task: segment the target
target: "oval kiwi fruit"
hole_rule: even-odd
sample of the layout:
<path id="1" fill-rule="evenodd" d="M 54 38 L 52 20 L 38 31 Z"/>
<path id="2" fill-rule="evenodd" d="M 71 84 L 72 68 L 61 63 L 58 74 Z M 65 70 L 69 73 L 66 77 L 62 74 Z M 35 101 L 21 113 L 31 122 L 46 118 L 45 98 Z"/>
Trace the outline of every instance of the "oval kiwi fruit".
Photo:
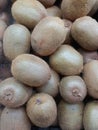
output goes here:
<path id="1" fill-rule="evenodd" d="M 26 113 L 25 109 L 22 107 L 16 109 L 14 108 L 15 109 L 9 108 L 6 107 L 2 112 L 1 117 L 1 123 L 0 121 L 1 125 L 0 129 L 1 128 L 0 130 L 31 130 L 31 125 Z"/>
<path id="2" fill-rule="evenodd" d="M 47 127 L 53 124 L 57 117 L 57 109 L 55 101 L 52 97 L 52 96 L 49 95 L 44 93 L 38 93 L 31 97 L 32 98 L 28 101 L 26 111 L 27 109 L 27 115 L 28 115 L 30 119 L 33 124 L 39 127 Z"/>
<path id="3" fill-rule="evenodd" d="M 88 94 L 92 97 L 96 99 L 98 99 L 98 84 L 97 86 L 98 82 L 98 61 L 96 60 L 92 60 L 92 61 L 84 65 L 83 73 L 83 77 L 86 84 L 88 90 Z"/>
<path id="4" fill-rule="evenodd" d="M 50 67 L 48 65 L 45 61 L 37 56 L 30 54 L 22 54 L 18 56 L 12 61 L 11 69 L 12 75 L 18 80 L 23 83 L 28 85 L 32 87 L 36 87 L 40 86 L 44 84 L 50 79 L 51 75 Z"/>
<path id="5" fill-rule="evenodd" d="M 83 59 L 82 55 L 71 46 L 69 45 L 61 45 L 59 49 L 50 56 L 49 62 L 52 68 L 59 73 L 63 75 L 76 75 L 81 73 L 83 68 Z"/>
<path id="6" fill-rule="evenodd" d="M 77 104 L 69 104 L 65 102 L 63 100 L 59 103 L 58 108 L 58 121 L 61 129 L 64 130 L 78 130 L 82 129 L 82 120 L 83 116 L 84 104 L 81 102 Z"/>
<path id="7" fill-rule="evenodd" d="M 94 101 L 87 103 L 84 110 L 83 122 L 84 128 L 86 130 L 97 130 L 98 128 L 98 123 L 97 118 L 98 120 L 98 101 L 94 100 Z"/>
<path id="8" fill-rule="evenodd" d="M 84 100 L 87 94 L 87 90 L 86 85 L 83 79 L 79 76 L 66 76 L 68 77 L 63 77 L 61 81 L 60 82 L 60 87 L 59 85 L 60 93 L 63 99 L 69 103 L 76 103 L 80 102 Z"/>
<path id="9" fill-rule="evenodd" d="M 30 33 L 28 29 L 24 26 L 20 24 L 12 24 L 14 25 L 10 25 L 6 30 L 4 34 L 3 41 L 3 48 L 5 56 L 10 60 L 12 60 L 18 56 L 18 55 L 26 53 L 29 53 L 30 49 Z"/>
<path id="10" fill-rule="evenodd" d="M 64 41 L 66 36 L 66 29 L 64 28 L 64 24 L 63 20 L 59 19 L 61 18 L 50 16 L 49 16 L 45 18 L 38 23 L 34 29 L 31 35 L 31 45 L 34 51 L 38 54 L 42 56 L 47 56 L 51 54 L 56 51 L 57 48 L 62 44 L 63 44 Z"/>
<path id="11" fill-rule="evenodd" d="M 12 77 L 10 78 L 8 78 L 0 82 L 0 103 L 8 107 L 10 107 L 15 108 L 20 106 L 26 103 L 29 98 L 31 97 L 32 93 L 32 89 L 29 87 L 23 84 L 16 80 Z"/>
<path id="12" fill-rule="evenodd" d="M 98 49 L 98 30 L 96 29 L 98 26 L 98 22 L 94 19 L 89 16 L 86 16 L 79 18 L 76 20 L 75 21 L 72 26 L 71 31 L 72 36 L 77 43 L 83 48 L 90 51 L 93 51 Z"/>
<path id="13" fill-rule="evenodd" d="M 60 78 L 58 74 L 53 70 L 51 70 L 51 77 L 49 81 L 48 79 L 48 82 L 42 86 L 38 87 L 37 90 L 39 92 L 47 93 L 48 94 L 54 97 L 57 96 L 57 95 L 59 91 L 59 84 Z"/>

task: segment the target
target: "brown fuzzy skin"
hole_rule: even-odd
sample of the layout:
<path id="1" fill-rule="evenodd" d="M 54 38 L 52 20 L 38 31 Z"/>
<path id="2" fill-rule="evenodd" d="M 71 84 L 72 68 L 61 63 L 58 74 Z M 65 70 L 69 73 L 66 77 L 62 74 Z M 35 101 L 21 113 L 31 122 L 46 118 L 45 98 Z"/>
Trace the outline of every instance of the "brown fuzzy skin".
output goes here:
<path id="1" fill-rule="evenodd" d="M 31 130 L 31 125 L 26 113 L 25 109 L 22 107 L 16 109 L 8 108 L 4 108 L 4 109 L 1 116 L 1 129 L 0 130 Z"/>
<path id="2" fill-rule="evenodd" d="M 27 106 L 27 114 L 29 117 L 32 123 L 33 123 L 37 126 L 41 127 L 45 128 L 43 127 L 48 127 L 53 124 L 57 117 L 57 109 L 55 101 L 52 97 L 52 96 L 49 95 L 44 93 L 38 93 L 40 94 L 36 94 L 28 101 Z"/>
<path id="3" fill-rule="evenodd" d="M 0 11 L 2 11 L 6 6 L 8 2 L 6 1 L 8 0 L 0 0 Z"/>
<path id="4" fill-rule="evenodd" d="M 63 15 L 63 17 L 72 21 L 73 21 L 80 17 L 85 16 L 90 12 L 94 5 L 96 1 L 97 0 L 77 0 L 79 1 L 75 0 L 63 0 L 61 4 L 61 8 Z"/>
<path id="5" fill-rule="evenodd" d="M 84 105 L 81 101 L 79 104 L 69 104 L 65 102 L 62 100 L 61 101 L 58 106 L 58 118 L 59 124 L 62 130 L 78 130 L 82 129 L 82 121 L 83 113 Z"/>
<path id="6" fill-rule="evenodd" d="M 11 61 L 12 60 L 18 56 L 18 55 L 26 53 L 29 53 L 30 49 L 30 33 L 28 29 L 24 26 L 20 24 L 12 24 L 14 25 L 10 25 L 6 30 L 4 34 L 3 41 L 3 48 L 5 56 Z"/>
<path id="7" fill-rule="evenodd" d="M 31 29 L 34 28 L 37 23 L 42 19 L 47 16 L 47 12 L 45 8 L 39 1 L 35 0 L 18 0 L 14 2 L 12 6 L 12 10 L 11 8 L 13 18 L 19 23 L 24 25 Z"/>
<path id="8" fill-rule="evenodd" d="M 98 99 L 98 84 L 97 86 L 98 82 L 98 60 L 92 60 L 92 61 L 86 64 L 85 64 L 83 72 L 83 77 L 85 82 L 87 86 L 88 92 L 89 95 L 96 99 Z"/>
<path id="9" fill-rule="evenodd" d="M 98 49 L 98 29 L 96 29 L 98 26 L 98 22 L 94 19 L 88 16 L 83 16 L 85 17 L 82 17 L 76 20 L 73 24 L 71 30 L 72 38 L 73 36 L 74 40 L 76 40 L 78 44 L 82 47 L 87 50 L 93 51 Z"/>
<path id="10" fill-rule="evenodd" d="M 12 74 L 15 78 L 23 83 L 28 85 L 32 87 L 36 87 L 40 86 L 44 84 L 50 79 L 51 75 L 50 67 L 48 65 L 45 61 L 38 57 L 34 55 L 28 54 L 23 54 L 18 56 L 12 61 L 11 70 Z"/>
<path id="11" fill-rule="evenodd" d="M 72 22 L 66 19 L 63 19 L 64 24 L 65 28 L 67 31 L 66 37 L 64 43 L 65 44 L 71 44 L 72 42 L 71 30 Z"/>
<path id="12" fill-rule="evenodd" d="M 58 87 L 59 89 L 59 84 L 60 78 L 58 74 L 53 70 L 51 70 L 51 77 L 49 81 L 48 79 L 48 81 L 45 85 L 41 86 L 38 88 L 37 89 L 38 92 L 43 92 L 48 94 L 54 97 L 57 96 L 57 95 L 59 91 Z"/>
<path id="13" fill-rule="evenodd" d="M 20 106 L 26 103 L 29 98 L 31 97 L 32 93 L 32 89 L 29 87 L 23 84 L 16 80 L 12 77 L 10 78 L 8 78 L 6 79 L 1 82 L 0 83 L 0 103 L 8 107 L 15 108 Z"/>
<path id="14" fill-rule="evenodd" d="M 7 24 L 2 20 L 0 20 L 0 40 L 3 40 L 3 36 L 5 31 L 7 27 Z"/>
<path id="15" fill-rule="evenodd" d="M 83 58 L 83 60 L 84 64 L 85 64 L 93 60 L 98 60 L 98 55 L 97 51 L 87 51 L 81 48 L 77 50 L 82 54 Z"/>
<path id="16" fill-rule="evenodd" d="M 48 17 L 49 16 L 60 17 L 61 18 L 62 17 L 62 13 L 59 7 L 55 6 L 54 6 L 47 8 Z"/>
<path id="17" fill-rule="evenodd" d="M 49 62 L 52 68 L 59 73 L 63 75 L 76 75 L 81 73 L 83 68 L 83 59 L 82 55 L 79 55 L 81 54 L 72 47 L 73 46 L 67 45 L 61 45 L 61 46 L 55 53 L 50 56 Z"/>
<path id="18" fill-rule="evenodd" d="M 31 45 L 34 51 L 38 54 L 42 56 L 47 56 L 51 54 L 56 51 L 57 48 L 62 44 L 63 44 L 64 41 L 66 36 L 66 31 L 64 27 L 64 23 L 63 20 L 59 19 L 61 18 L 49 16 L 45 18 L 38 23 L 34 29 L 31 36 Z"/>
<path id="19" fill-rule="evenodd" d="M 69 103 L 78 103 L 84 100 L 87 94 L 87 90 L 86 85 L 83 79 L 79 76 L 69 76 L 62 78 L 62 79 L 60 83 L 59 90 L 60 88 L 60 93 L 63 99 Z"/>
<path id="20" fill-rule="evenodd" d="M 94 100 L 94 101 L 87 103 L 84 110 L 84 114 L 83 121 L 84 129 L 87 130 L 97 130 L 98 128 L 98 119 L 97 121 L 98 117 L 98 101 Z"/>
<path id="21" fill-rule="evenodd" d="M 8 24 L 6 25 L 9 25 L 10 19 L 10 15 L 6 12 L 1 12 L 0 15 L 0 20 L 2 20 Z"/>
<path id="22" fill-rule="evenodd" d="M 56 0 L 37 0 L 39 1 L 46 7 L 54 6 L 52 5 L 54 4 Z"/>

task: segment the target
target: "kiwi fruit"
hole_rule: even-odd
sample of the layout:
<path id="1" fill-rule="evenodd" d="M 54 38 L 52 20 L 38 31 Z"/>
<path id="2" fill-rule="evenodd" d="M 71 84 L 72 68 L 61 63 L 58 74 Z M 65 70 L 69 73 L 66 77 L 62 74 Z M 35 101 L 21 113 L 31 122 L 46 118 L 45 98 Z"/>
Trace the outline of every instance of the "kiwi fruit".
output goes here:
<path id="1" fill-rule="evenodd" d="M 82 54 L 83 57 L 83 61 L 84 63 L 85 64 L 93 60 L 98 60 L 98 55 L 97 51 L 88 51 L 81 48 L 77 50 Z"/>
<path id="2" fill-rule="evenodd" d="M 61 81 L 60 82 L 60 87 L 59 85 L 60 93 L 61 95 L 64 100 L 69 103 L 76 103 L 80 102 L 84 100 L 87 94 L 87 90 L 86 85 L 83 79 L 79 76 L 66 76 L 68 77 L 63 77 Z"/>
<path id="3" fill-rule="evenodd" d="M 2 112 L 1 116 L 1 120 L 0 125 L 1 125 L 0 130 L 31 130 L 31 124 L 27 116 L 25 109 L 22 107 L 16 109 L 14 108 L 15 109 L 11 108 L 7 108 L 6 106 Z"/>
<path id="4" fill-rule="evenodd" d="M 55 2 L 57 0 L 37 0 L 40 1 L 45 7 L 49 7 L 52 6 Z"/>
<path id="5" fill-rule="evenodd" d="M 23 84 L 16 80 L 12 77 L 8 78 L 0 82 L 0 103 L 4 105 L 5 106 L 9 107 L 14 108 L 18 107 L 26 103 L 29 98 L 31 97 L 32 93 L 32 89 L 29 87 Z"/>
<path id="6" fill-rule="evenodd" d="M 71 31 L 72 36 L 77 43 L 83 48 L 90 51 L 93 51 L 98 49 L 98 30 L 96 29 L 98 26 L 98 22 L 94 19 L 89 16 L 86 16 L 79 18 L 76 20 L 75 21 L 72 26 Z"/>
<path id="7" fill-rule="evenodd" d="M 11 69 L 12 75 L 18 80 L 23 83 L 28 85 L 32 87 L 36 87 L 40 86 L 44 84 L 50 79 L 51 75 L 51 73 L 49 65 L 42 59 L 37 56 L 30 54 L 22 54 L 18 56 L 12 61 Z"/>
<path id="8" fill-rule="evenodd" d="M 83 59 L 82 55 L 71 46 L 69 45 L 61 45 L 56 52 L 55 52 L 50 56 L 49 61 L 50 64 L 53 69 L 59 73 L 63 75 L 76 75 L 81 73 L 83 68 Z"/>
<path id="9" fill-rule="evenodd" d="M 3 40 L 3 36 L 5 31 L 7 27 L 7 25 L 4 21 L 0 19 L 0 40 L 1 42 Z"/>
<path id="10" fill-rule="evenodd" d="M 47 56 L 51 54 L 56 51 L 57 48 L 62 44 L 63 44 L 64 41 L 66 36 L 66 29 L 64 28 L 64 24 L 63 20 L 59 19 L 61 18 L 50 16 L 49 16 L 45 18 L 40 21 L 36 26 L 33 31 L 31 35 L 31 45 L 33 50 L 38 54 L 42 56 Z"/>
<path id="11" fill-rule="evenodd" d="M 62 13 L 59 7 L 55 6 L 54 6 L 47 8 L 47 10 L 48 16 L 61 17 L 62 15 Z"/>
<path id="12" fill-rule="evenodd" d="M 47 16 L 47 12 L 44 6 L 37 0 L 18 0 L 14 2 L 11 9 L 12 15 L 15 20 L 19 23 L 22 24 L 31 29 L 34 28 L 37 23 L 42 19 Z"/>
<path id="13" fill-rule="evenodd" d="M 47 93 L 48 94 L 54 97 L 57 96 L 57 95 L 59 91 L 59 84 L 60 78 L 58 74 L 53 70 L 51 70 L 51 77 L 49 81 L 48 79 L 48 82 L 42 86 L 38 87 L 37 90 L 39 92 Z"/>
<path id="14" fill-rule="evenodd" d="M 44 93 L 38 93 L 31 97 L 32 98 L 28 101 L 26 111 L 27 109 L 27 114 L 33 124 L 39 127 L 46 128 L 44 127 L 48 127 L 53 124 L 57 117 L 57 109 L 55 101 L 52 97 L 52 96 L 49 95 Z"/>
<path id="15" fill-rule="evenodd" d="M 84 111 L 83 121 L 84 129 L 87 130 L 97 130 L 98 128 L 98 121 L 97 123 L 98 115 L 98 101 L 94 100 L 95 101 L 92 101 L 86 104 Z"/>
<path id="16" fill-rule="evenodd" d="M 83 116 L 84 104 L 81 102 L 77 104 L 69 104 L 65 102 L 62 100 L 61 101 L 58 106 L 58 121 L 61 129 L 64 130 L 78 130 L 82 129 L 83 124 L 82 121 Z"/>
<path id="17" fill-rule="evenodd" d="M 63 12 L 63 17 L 72 21 L 77 20 L 75 19 L 79 18 L 83 16 L 86 16 L 91 10 L 95 4 L 96 0 L 77 0 L 79 1 L 75 0 L 62 0 L 61 6 L 62 14 Z"/>
<path id="18" fill-rule="evenodd" d="M 92 97 L 96 99 L 98 99 L 98 84 L 97 86 L 98 82 L 98 71 L 97 73 L 98 69 L 98 60 L 92 60 L 92 61 L 84 65 L 83 73 L 83 77 L 86 84 L 88 90 L 88 94 Z"/>

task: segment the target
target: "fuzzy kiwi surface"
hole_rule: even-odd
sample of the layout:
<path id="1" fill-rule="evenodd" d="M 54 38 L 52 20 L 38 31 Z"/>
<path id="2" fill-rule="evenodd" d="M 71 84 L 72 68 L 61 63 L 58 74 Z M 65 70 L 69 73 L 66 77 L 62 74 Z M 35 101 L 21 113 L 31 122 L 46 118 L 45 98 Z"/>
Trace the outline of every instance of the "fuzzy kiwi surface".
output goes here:
<path id="1" fill-rule="evenodd" d="M 38 93 L 31 97 L 32 98 L 28 101 L 26 111 L 27 109 L 27 114 L 29 117 L 32 123 L 39 127 L 44 127 L 42 128 L 50 126 L 53 124 L 57 117 L 57 109 L 55 101 L 52 97 L 52 96 L 49 95 L 44 93 Z"/>
<path id="2" fill-rule="evenodd" d="M 92 61 L 86 64 L 85 65 L 83 71 L 83 77 L 86 84 L 88 90 L 88 94 L 93 97 L 93 98 L 98 99 L 98 85 L 97 87 L 98 81 L 98 61 L 96 60 L 92 60 Z"/>
<path id="3" fill-rule="evenodd" d="M 31 97 L 32 93 L 32 89 L 29 87 L 23 84 L 16 80 L 12 77 L 10 78 L 8 78 L 4 80 L 1 82 L 0 83 L 0 103 L 4 105 L 5 106 L 9 107 L 14 108 L 18 107 L 26 103 L 29 98 Z"/>
<path id="4" fill-rule="evenodd" d="M 94 19 L 89 16 L 86 16 L 79 18 L 76 20 L 75 21 L 72 26 L 71 31 L 72 36 L 77 43 L 83 48 L 90 51 L 93 51 L 98 49 L 98 30 L 96 29 L 98 26 L 98 22 Z"/>
<path id="5" fill-rule="evenodd" d="M 87 94 L 87 90 L 86 85 L 83 79 L 79 76 L 69 76 L 62 78 L 62 80 L 60 82 L 60 86 L 59 86 L 61 97 L 62 95 L 63 99 L 69 103 L 76 103 L 80 102 L 84 100 Z"/>
<path id="6" fill-rule="evenodd" d="M 47 16 L 47 12 L 44 6 L 37 0 L 18 0 L 14 2 L 11 9 L 12 15 L 15 20 L 19 23 L 22 24 L 31 29 L 34 28 L 37 23 L 42 19 Z M 18 11 L 17 9 L 18 7 Z"/>
<path id="7" fill-rule="evenodd" d="M 82 120 L 83 116 L 84 104 L 82 102 L 77 104 L 69 104 L 65 102 L 63 100 L 59 103 L 58 108 L 58 121 L 61 129 L 64 130 L 81 130 L 82 128 Z"/>
<path id="8" fill-rule="evenodd" d="M 83 59 L 82 55 L 71 46 L 69 45 L 61 45 L 59 49 L 50 56 L 49 62 L 52 68 L 59 73 L 63 75 L 75 75 L 80 74 L 83 68 Z"/>
<path id="9" fill-rule="evenodd" d="M 84 110 L 83 122 L 84 128 L 86 130 L 97 130 L 98 128 L 98 123 L 97 118 L 98 120 L 98 101 L 94 100 L 94 101 L 87 103 Z"/>
<path id="10" fill-rule="evenodd" d="M 0 124 L 1 124 L 0 130 L 31 130 L 31 125 L 26 113 L 25 109 L 22 107 L 16 109 L 14 108 L 15 109 L 11 108 L 7 108 L 6 106 L 2 112 L 1 116 L 1 120 Z"/>
<path id="11" fill-rule="evenodd" d="M 3 41 L 3 48 L 5 56 L 10 60 L 12 60 L 18 56 L 18 55 L 26 53 L 29 53 L 30 49 L 30 33 L 28 29 L 24 26 L 20 24 L 12 24 L 14 25 L 10 25 L 6 30 L 4 34 Z"/>
<path id="12" fill-rule="evenodd" d="M 44 85 L 37 88 L 37 91 L 40 92 L 46 93 L 54 97 L 58 94 L 59 90 L 59 86 L 60 78 L 58 74 L 53 70 L 51 70 L 51 77 L 49 81 L 48 79 L 48 82 Z"/>
<path id="13" fill-rule="evenodd" d="M 51 75 L 50 67 L 48 65 L 45 61 L 37 56 L 30 54 L 22 54 L 18 56 L 12 61 L 11 70 L 12 74 L 15 78 L 23 83 L 28 85 L 32 87 L 36 87 L 40 86 L 44 84 L 50 79 Z"/>
<path id="14" fill-rule="evenodd" d="M 38 23 L 34 29 L 31 35 L 31 45 L 34 51 L 38 54 L 42 56 L 47 56 L 51 54 L 56 51 L 57 48 L 62 44 L 63 44 L 64 41 L 66 37 L 66 32 L 67 32 L 64 26 L 64 24 L 63 20 L 62 20 L 58 17 L 49 16 L 45 18 Z"/>

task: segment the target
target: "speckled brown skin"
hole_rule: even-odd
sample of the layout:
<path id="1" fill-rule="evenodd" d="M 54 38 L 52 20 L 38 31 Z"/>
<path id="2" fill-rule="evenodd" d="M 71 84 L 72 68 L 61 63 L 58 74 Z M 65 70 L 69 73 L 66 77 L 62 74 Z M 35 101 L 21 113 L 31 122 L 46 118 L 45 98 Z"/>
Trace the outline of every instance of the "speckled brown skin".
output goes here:
<path id="1" fill-rule="evenodd" d="M 32 93 L 32 89 L 29 87 L 23 84 L 16 80 L 12 77 L 10 78 L 8 78 L 4 80 L 1 82 L 0 83 L 0 103 L 4 105 L 5 106 L 9 107 L 14 108 L 21 106 L 26 103 L 29 98 L 31 97 Z"/>
<path id="2" fill-rule="evenodd" d="M 62 79 L 60 82 L 60 87 L 59 85 L 60 93 L 61 95 L 64 100 L 69 103 L 75 103 L 73 104 L 78 103 L 84 100 L 87 94 L 87 90 L 86 85 L 83 79 L 79 76 L 67 76 L 63 78 Z"/>
<path id="3" fill-rule="evenodd" d="M 59 19 L 61 18 L 49 16 L 45 18 L 38 23 L 34 29 L 31 36 L 31 45 L 34 51 L 38 53 L 39 55 L 43 56 L 47 56 L 51 54 L 56 51 L 57 48 L 62 44 L 63 44 L 64 41 L 66 36 L 66 29 L 64 28 L 64 24 L 63 20 Z"/>
<path id="4" fill-rule="evenodd" d="M 81 54 L 72 47 L 73 46 L 67 45 L 61 45 L 61 47 L 54 53 L 50 56 L 49 62 L 52 68 L 59 73 L 63 75 L 77 75 L 81 73 L 83 68 L 83 59 L 82 55 L 79 55 Z"/>
<path id="5" fill-rule="evenodd" d="M 26 113 L 24 108 L 22 107 L 20 108 L 15 109 L 9 108 L 4 108 L 4 109 L 1 116 L 1 125 L 0 126 L 1 130 L 31 130 L 31 125 Z"/>
<path id="6" fill-rule="evenodd" d="M 73 21 L 78 18 L 84 16 L 85 16 L 90 12 L 96 1 L 96 0 L 91 1 L 93 0 L 77 0 L 79 1 L 75 0 L 63 0 L 61 5 L 61 9 L 63 14 L 63 17 L 72 21 Z"/>
<path id="7" fill-rule="evenodd" d="M 49 95 L 44 93 L 38 93 L 40 94 L 36 94 L 28 101 L 26 111 L 27 109 L 27 114 L 29 117 L 32 123 L 33 123 L 37 126 L 42 127 L 47 127 L 53 124 L 54 122 L 57 117 L 57 109 L 55 101 L 52 97 L 52 96 Z"/>
<path id="8" fill-rule="evenodd" d="M 58 108 L 58 118 L 59 124 L 62 130 L 78 130 L 82 129 L 82 124 L 83 110 L 84 106 L 82 102 L 78 104 L 69 104 L 65 102 L 63 100 L 59 103 Z"/>
<path id="9" fill-rule="evenodd" d="M 51 77 L 49 81 L 48 79 L 48 82 L 44 85 L 37 88 L 37 91 L 40 92 L 46 93 L 54 97 L 57 96 L 57 95 L 59 91 L 59 84 L 60 78 L 58 74 L 53 70 L 51 70 Z"/>
<path id="10" fill-rule="evenodd" d="M 2 20 L 0 20 L 0 40 L 3 40 L 3 36 L 5 31 L 7 27 L 7 24 Z"/>
<path id="11" fill-rule="evenodd" d="M 81 48 L 77 50 L 82 54 L 83 57 L 83 61 L 84 63 L 85 64 L 93 60 L 98 60 L 98 55 L 97 51 L 88 51 Z"/>
<path id="12" fill-rule="evenodd" d="M 0 12 L 5 8 L 8 2 L 6 1 L 8 0 L 0 0 Z"/>
<path id="13" fill-rule="evenodd" d="M 37 0 L 40 1 L 45 7 L 49 7 L 52 6 L 55 2 L 57 0 Z"/>
<path id="14" fill-rule="evenodd" d="M 73 24 L 71 30 L 72 38 L 73 36 L 74 40 L 76 40 L 78 44 L 82 47 L 87 50 L 94 51 L 92 50 L 97 50 L 98 48 L 98 31 L 97 26 L 98 28 L 98 22 L 94 19 L 88 16 L 83 16 L 85 17 L 82 17 L 76 20 Z"/>
<path id="15" fill-rule="evenodd" d="M 98 128 L 98 123 L 97 118 L 98 120 L 98 101 L 94 100 L 94 101 L 87 103 L 84 110 L 83 122 L 84 128 L 86 130 L 97 130 Z"/>
<path id="16" fill-rule="evenodd" d="M 35 0 L 17 0 L 17 1 L 13 3 L 12 7 L 11 11 L 12 9 L 12 15 L 17 22 L 26 26 L 31 29 L 34 28 L 37 23 L 42 19 L 47 16 L 47 12 L 45 8 L 39 1 Z"/>
<path id="17" fill-rule="evenodd" d="M 47 63 L 45 61 L 38 57 L 34 55 L 28 54 L 24 54 L 20 55 L 13 60 L 12 63 L 11 70 L 12 74 L 15 78 L 23 83 L 28 85 L 32 87 L 36 87 L 40 86 L 44 84 L 49 80 L 51 76 L 51 72 L 49 67 Z"/>
<path id="18" fill-rule="evenodd" d="M 19 55 L 21 54 L 28 53 L 29 53 L 30 49 L 30 33 L 28 29 L 24 26 L 20 24 L 14 24 L 9 26 L 7 26 L 9 27 L 5 30 L 3 40 L 3 48 L 5 56 L 11 61 Z"/>
<path id="19" fill-rule="evenodd" d="M 61 9 L 56 6 L 54 6 L 47 8 L 48 17 L 49 16 L 51 16 L 60 17 L 61 19 L 62 15 Z"/>
<path id="20" fill-rule="evenodd" d="M 86 64 L 85 64 L 83 72 L 83 77 L 87 86 L 88 92 L 89 95 L 96 99 L 98 99 L 98 84 L 97 86 L 98 82 L 98 61 L 96 60 L 94 60 L 90 62 Z"/>

